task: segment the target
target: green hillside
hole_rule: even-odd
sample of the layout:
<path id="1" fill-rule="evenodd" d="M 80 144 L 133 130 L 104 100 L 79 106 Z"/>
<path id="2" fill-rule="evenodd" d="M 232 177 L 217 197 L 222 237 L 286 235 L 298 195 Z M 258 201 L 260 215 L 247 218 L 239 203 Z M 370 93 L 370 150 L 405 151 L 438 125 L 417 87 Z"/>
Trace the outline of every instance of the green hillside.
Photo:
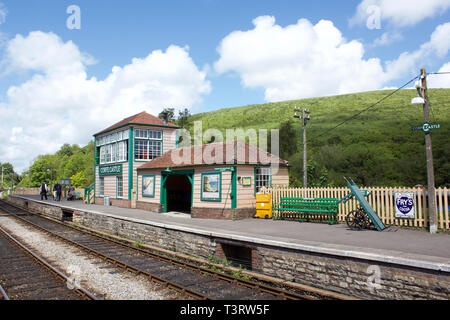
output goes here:
<path id="1" fill-rule="evenodd" d="M 224 136 L 226 128 L 259 129 L 279 129 L 284 122 L 286 129 L 280 132 L 281 142 L 288 142 L 280 146 L 280 154 L 291 163 L 291 185 L 301 186 L 302 176 L 302 149 L 301 122 L 293 117 L 295 107 L 311 109 L 311 120 L 308 124 L 308 169 L 310 186 L 328 185 L 341 186 L 345 184 L 342 176 L 350 176 L 359 184 L 375 186 L 412 186 L 419 184 L 426 185 L 426 161 L 424 136 L 423 132 L 412 132 L 411 127 L 421 125 L 423 121 L 423 110 L 421 106 L 411 104 L 411 99 L 416 96 L 416 90 L 401 90 L 389 98 L 341 126 L 329 132 L 333 127 L 362 110 L 367 108 L 392 92 L 392 90 L 385 90 L 353 94 L 270 103 L 223 109 L 216 111 L 194 115 L 189 118 L 188 127 L 192 133 L 194 121 L 202 121 L 203 132 L 211 127 L 221 130 Z M 432 133 L 436 186 L 450 184 L 450 89 L 433 89 L 428 92 L 432 111 L 431 122 L 439 122 L 443 128 Z M 289 133 L 291 125 L 293 130 Z"/>
<path id="2" fill-rule="evenodd" d="M 308 166 L 309 186 L 344 186 L 343 176 L 351 177 L 359 184 L 374 186 L 413 186 L 417 184 L 427 184 L 424 136 L 423 132 L 412 132 L 411 127 L 423 124 L 423 111 L 421 106 L 414 106 L 409 103 L 415 95 L 415 90 L 402 90 L 368 111 L 330 132 L 326 131 L 371 105 L 392 92 L 388 90 L 336 96 L 288 101 L 231 108 L 189 116 L 186 126 L 192 133 L 194 121 L 202 121 L 203 131 L 212 128 L 220 129 L 225 137 L 226 129 L 240 128 L 244 130 L 251 129 L 280 129 L 280 156 L 290 162 L 291 186 L 302 186 L 302 147 L 301 122 L 293 117 L 295 107 L 311 109 L 311 120 L 308 124 Z M 45 180 L 50 181 L 52 177 L 54 181 L 70 177 L 76 187 L 85 187 L 93 183 L 93 170 L 94 145 L 92 140 L 86 147 L 63 145 L 55 155 L 41 155 L 36 158 L 30 168 L 17 178 L 20 187 L 37 187 Z M 432 133 L 436 186 L 450 185 L 450 89 L 429 90 L 429 96 L 432 109 L 431 121 L 440 123 L 443 128 Z"/>

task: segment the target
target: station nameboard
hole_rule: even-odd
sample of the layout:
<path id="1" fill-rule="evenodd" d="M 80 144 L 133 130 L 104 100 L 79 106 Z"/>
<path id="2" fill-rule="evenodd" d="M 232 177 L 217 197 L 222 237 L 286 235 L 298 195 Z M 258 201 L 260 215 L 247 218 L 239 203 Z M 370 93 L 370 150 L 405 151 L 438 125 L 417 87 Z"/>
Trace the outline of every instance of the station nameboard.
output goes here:
<path id="1" fill-rule="evenodd" d="M 99 175 L 118 175 L 122 174 L 122 164 L 117 164 L 119 165 L 104 166 L 100 167 L 99 170 Z"/>
<path id="2" fill-rule="evenodd" d="M 234 171 L 234 167 L 222 167 L 220 168 L 215 168 L 215 171 L 218 172 L 233 171 Z"/>
<path id="3" fill-rule="evenodd" d="M 71 185 L 71 179 L 61 179 L 60 184 L 63 186 L 67 186 Z"/>

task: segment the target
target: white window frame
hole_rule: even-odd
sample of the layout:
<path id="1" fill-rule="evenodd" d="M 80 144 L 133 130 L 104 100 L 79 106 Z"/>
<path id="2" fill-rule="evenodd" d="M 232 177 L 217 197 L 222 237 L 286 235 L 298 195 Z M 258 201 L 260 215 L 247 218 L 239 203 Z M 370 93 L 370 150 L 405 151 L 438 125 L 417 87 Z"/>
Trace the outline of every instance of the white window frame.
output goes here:
<path id="1" fill-rule="evenodd" d="M 116 197 L 119 199 L 123 199 L 123 176 L 116 176 Z M 121 181 L 120 185 L 119 183 L 119 178 Z"/>
<path id="2" fill-rule="evenodd" d="M 269 188 L 270 186 L 271 188 L 272 180 L 272 171 L 270 167 L 256 167 L 255 170 L 255 193 L 259 192 L 260 188 L 265 187 Z"/>
<path id="3" fill-rule="evenodd" d="M 104 177 L 100 176 L 102 177 L 99 177 L 99 195 L 100 197 L 104 197 Z"/>
<path id="4" fill-rule="evenodd" d="M 135 153 L 134 160 L 137 161 L 150 161 L 159 157 L 163 155 L 163 131 L 159 130 L 150 130 L 135 128 L 135 146 L 134 155 Z M 146 142 L 143 148 L 145 151 L 143 156 L 141 152 L 137 152 L 136 146 L 139 144 L 137 143 L 142 144 L 142 140 Z M 156 153 L 152 152 L 156 149 Z"/>

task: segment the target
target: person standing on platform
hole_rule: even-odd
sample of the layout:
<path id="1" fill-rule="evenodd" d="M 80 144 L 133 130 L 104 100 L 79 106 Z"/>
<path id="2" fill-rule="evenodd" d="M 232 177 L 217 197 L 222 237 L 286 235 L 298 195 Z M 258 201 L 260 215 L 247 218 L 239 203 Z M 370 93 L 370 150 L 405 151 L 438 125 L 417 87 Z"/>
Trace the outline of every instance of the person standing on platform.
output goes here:
<path id="1" fill-rule="evenodd" d="M 54 188 L 56 192 L 56 198 L 55 200 L 57 201 L 61 201 L 61 197 L 62 189 L 61 185 L 57 182 L 54 187 Z"/>
<path id="2" fill-rule="evenodd" d="M 68 196 L 67 200 L 70 201 L 71 201 L 75 200 L 75 196 L 74 191 L 75 193 L 75 188 L 71 185 L 70 184 L 68 191 Z"/>
<path id="3" fill-rule="evenodd" d="M 44 181 L 41 186 L 40 189 L 41 200 L 43 200 L 44 197 L 46 201 L 47 199 L 48 201 L 47 197 L 47 193 L 48 189 L 46 182 Z"/>

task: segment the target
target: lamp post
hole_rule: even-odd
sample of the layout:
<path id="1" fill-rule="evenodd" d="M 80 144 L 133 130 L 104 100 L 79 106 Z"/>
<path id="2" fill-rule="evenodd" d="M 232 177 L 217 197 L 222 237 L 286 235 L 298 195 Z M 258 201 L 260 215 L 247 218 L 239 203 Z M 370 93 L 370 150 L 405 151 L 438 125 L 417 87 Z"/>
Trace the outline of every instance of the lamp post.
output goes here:
<path id="1" fill-rule="evenodd" d="M 51 171 L 51 186 L 50 190 L 53 191 L 53 168 L 47 168 L 47 172 Z"/>
<path id="2" fill-rule="evenodd" d="M 426 70 L 422 67 L 421 72 L 420 80 L 416 82 L 415 86 L 418 92 L 418 96 L 411 101 L 412 104 L 422 104 L 424 113 L 424 123 L 422 126 L 425 135 L 427 166 L 428 200 L 429 217 L 430 227 L 429 231 L 433 234 L 437 232 L 436 198 L 435 193 L 434 168 L 433 163 L 432 143 L 430 130 L 434 127 L 429 124 L 430 119 L 428 95 L 427 94 Z M 440 126 L 436 126 L 438 129 Z"/>

